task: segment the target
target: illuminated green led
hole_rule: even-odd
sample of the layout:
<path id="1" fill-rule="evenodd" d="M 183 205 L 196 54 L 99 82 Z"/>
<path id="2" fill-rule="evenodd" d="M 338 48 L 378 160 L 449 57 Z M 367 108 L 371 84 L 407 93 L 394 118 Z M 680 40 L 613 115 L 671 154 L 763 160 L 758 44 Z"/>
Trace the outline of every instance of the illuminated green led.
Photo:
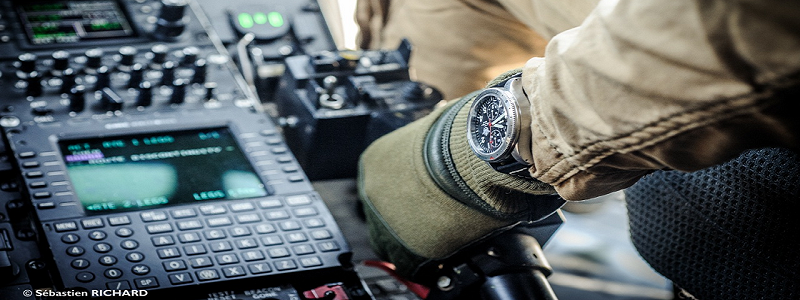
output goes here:
<path id="1" fill-rule="evenodd" d="M 279 27 L 283 26 L 284 22 L 284 20 L 281 14 L 277 12 L 269 12 L 267 16 L 270 25 L 274 27 Z"/>
<path id="2" fill-rule="evenodd" d="M 263 25 L 267 23 L 268 22 L 268 18 L 266 14 L 260 12 L 253 14 L 253 19 L 257 25 Z"/>
<path id="3" fill-rule="evenodd" d="M 246 29 L 252 28 L 254 25 L 254 21 L 252 16 L 248 13 L 241 13 L 238 15 L 238 19 L 240 26 Z"/>

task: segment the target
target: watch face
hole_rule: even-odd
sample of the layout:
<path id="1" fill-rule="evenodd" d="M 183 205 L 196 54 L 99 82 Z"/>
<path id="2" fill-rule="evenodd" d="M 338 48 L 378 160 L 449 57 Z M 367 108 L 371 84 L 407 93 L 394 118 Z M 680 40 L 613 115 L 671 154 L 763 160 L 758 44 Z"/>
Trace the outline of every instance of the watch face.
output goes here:
<path id="1" fill-rule="evenodd" d="M 468 128 L 468 132 L 470 145 L 475 153 L 482 159 L 488 161 L 496 161 L 502 159 L 506 154 L 510 152 L 510 145 L 515 137 L 515 127 L 516 116 L 513 109 L 509 107 L 509 101 L 515 101 L 512 99 L 508 99 L 506 94 L 500 91 L 490 89 L 478 96 L 470 110 Z"/>

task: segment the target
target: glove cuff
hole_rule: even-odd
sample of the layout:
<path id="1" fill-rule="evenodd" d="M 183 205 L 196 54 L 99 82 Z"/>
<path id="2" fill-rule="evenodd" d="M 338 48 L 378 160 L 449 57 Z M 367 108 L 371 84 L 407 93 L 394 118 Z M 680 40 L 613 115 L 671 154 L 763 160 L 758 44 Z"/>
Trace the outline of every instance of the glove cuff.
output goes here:
<path id="1" fill-rule="evenodd" d="M 423 152 L 425 166 L 436 185 L 451 197 L 468 206 L 492 218 L 510 221 L 538 221 L 552 214 L 566 202 L 556 194 L 553 187 L 537 180 L 524 179 L 495 171 L 485 162 L 479 159 L 471 150 L 468 144 L 466 128 L 468 111 L 479 91 L 466 96 L 447 109 L 436 121 L 426 135 Z M 518 71 L 511 71 L 500 76 L 489 85 L 493 85 L 518 73 Z"/>

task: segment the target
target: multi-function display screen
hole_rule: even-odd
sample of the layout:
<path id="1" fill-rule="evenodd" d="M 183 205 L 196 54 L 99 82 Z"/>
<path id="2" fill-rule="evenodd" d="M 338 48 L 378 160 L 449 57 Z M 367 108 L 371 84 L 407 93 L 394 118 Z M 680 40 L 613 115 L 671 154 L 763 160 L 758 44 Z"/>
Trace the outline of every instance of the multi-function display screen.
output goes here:
<path id="1" fill-rule="evenodd" d="M 59 146 L 76 194 L 88 214 L 135 210 L 185 203 L 221 199 L 242 199 L 267 195 L 267 190 L 251 165 L 238 146 L 233 136 L 227 128 L 202 129 L 156 134 L 137 134 L 133 135 L 60 141 Z"/>
<path id="2" fill-rule="evenodd" d="M 95 0 L 93 1 L 43 1 L 21 2 L 17 3 L 17 10 L 25 32 L 30 42 L 35 45 L 76 43 L 85 40 L 92 40 L 122 38 L 135 36 L 136 33 L 117 0 Z"/>

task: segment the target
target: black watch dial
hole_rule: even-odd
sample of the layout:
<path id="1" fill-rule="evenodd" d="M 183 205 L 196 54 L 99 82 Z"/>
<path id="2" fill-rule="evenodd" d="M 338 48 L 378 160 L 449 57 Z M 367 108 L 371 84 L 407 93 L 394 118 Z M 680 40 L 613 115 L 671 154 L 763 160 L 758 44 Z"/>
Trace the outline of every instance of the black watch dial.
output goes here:
<path id="1" fill-rule="evenodd" d="M 505 102 L 495 95 L 490 94 L 476 99 L 476 103 L 472 108 L 470 120 L 469 133 L 473 149 L 482 159 L 491 161 L 496 159 L 505 153 L 508 147 L 509 121 L 507 110 L 505 106 Z"/>

